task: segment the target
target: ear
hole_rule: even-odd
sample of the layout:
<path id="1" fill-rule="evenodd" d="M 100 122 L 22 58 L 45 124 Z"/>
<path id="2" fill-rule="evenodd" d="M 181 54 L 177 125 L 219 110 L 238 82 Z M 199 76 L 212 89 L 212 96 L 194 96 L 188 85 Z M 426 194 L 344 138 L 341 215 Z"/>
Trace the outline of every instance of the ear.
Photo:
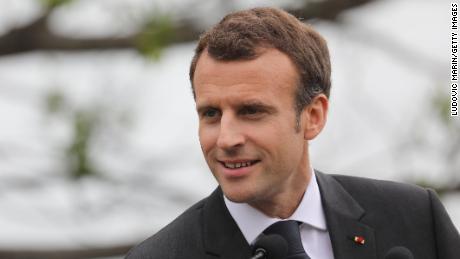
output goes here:
<path id="1" fill-rule="evenodd" d="M 324 94 L 320 94 L 315 96 L 310 104 L 306 106 L 302 112 L 303 121 L 304 139 L 307 140 L 312 140 L 321 132 L 325 125 L 327 120 L 328 104 L 328 98 Z"/>

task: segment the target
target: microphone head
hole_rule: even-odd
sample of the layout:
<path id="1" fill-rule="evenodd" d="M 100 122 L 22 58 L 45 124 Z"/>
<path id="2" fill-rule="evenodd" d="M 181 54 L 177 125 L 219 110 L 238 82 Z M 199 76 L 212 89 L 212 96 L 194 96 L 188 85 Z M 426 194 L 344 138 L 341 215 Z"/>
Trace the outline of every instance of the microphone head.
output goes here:
<path id="1" fill-rule="evenodd" d="M 253 247 L 253 253 L 256 253 L 258 250 L 263 249 L 265 253 L 265 257 L 263 258 L 270 259 L 274 259 L 285 258 L 288 252 L 288 245 L 286 240 L 281 236 L 277 234 L 272 234 L 268 235 L 265 235 L 259 238 L 255 243 Z"/>
<path id="2" fill-rule="evenodd" d="M 409 250 L 406 248 L 401 246 L 397 246 L 390 249 L 386 254 L 384 258 L 385 259 L 414 259 L 413 255 L 410 250 Z"/>

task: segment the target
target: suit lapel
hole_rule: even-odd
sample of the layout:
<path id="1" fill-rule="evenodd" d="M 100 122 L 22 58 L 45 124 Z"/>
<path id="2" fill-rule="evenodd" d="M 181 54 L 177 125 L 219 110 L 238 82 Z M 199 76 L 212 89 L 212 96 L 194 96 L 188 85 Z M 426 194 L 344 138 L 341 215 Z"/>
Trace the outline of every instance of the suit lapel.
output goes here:
<path id="1" fill-rule="evenodd" d="M 249 245 L 235 222 L 229 212 L 224 203 L 222 191 L 219 186 L 210 196 L 204 206 L 203 211 L 203 239 L 205 251 L 210 255 L 225 259 L 250 258 L 251 254 L 251 249 Z"/>
<path id="2" fill-rule="evenodd" d="M 347 259 L 351 258 L 356 259 L 370 259 L 377 258 L 375 243 L 374 230 L 370 227 L 360 221 L 365 214 L 364 210 L 342 186 L 340 183 L 335 180 L 332 176 L 324 174 L 318 171 L 315 171 L 321 194 L 323 206 L 325 211 L 327 225 L 332 244 L 335 259 Z M 364 244 L 362 244 L 354 238 L 360 239 L 364 239 Z"/>

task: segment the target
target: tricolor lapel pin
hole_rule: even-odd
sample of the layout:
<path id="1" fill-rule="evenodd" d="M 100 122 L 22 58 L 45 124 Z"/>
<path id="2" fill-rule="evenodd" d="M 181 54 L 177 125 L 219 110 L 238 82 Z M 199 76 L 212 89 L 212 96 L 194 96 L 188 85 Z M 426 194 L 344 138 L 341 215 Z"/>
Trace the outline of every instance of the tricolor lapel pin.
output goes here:
<path id="1" fill-rule="evenodd" d="M 365 239 L 364 237 L 360 236 L 355 236 L 354 235 L 353 240 L 356 244 L 363 245 L 364 245 L 366 240 Z"/>

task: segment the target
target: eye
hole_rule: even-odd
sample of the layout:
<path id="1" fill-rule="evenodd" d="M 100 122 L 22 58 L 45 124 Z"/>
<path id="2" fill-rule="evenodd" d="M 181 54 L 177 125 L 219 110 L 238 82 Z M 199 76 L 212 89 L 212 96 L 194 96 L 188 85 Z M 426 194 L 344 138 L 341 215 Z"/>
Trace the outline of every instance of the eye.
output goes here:
<path id="1" fill-rule="evenodd" d="M 209 109 L 205 110 L 202 114 L 203 117 L 212 118 L 218 115 L 218 110 L 214 109 Z"/>
<path id="2" fill-rule="evenodd" d="M 251 106 L 245 106 L 247 107 L 243 107 L 240 111 L 240 114 L 245 115 L 254 115 L 262 111 L 259 108 Z"/>

